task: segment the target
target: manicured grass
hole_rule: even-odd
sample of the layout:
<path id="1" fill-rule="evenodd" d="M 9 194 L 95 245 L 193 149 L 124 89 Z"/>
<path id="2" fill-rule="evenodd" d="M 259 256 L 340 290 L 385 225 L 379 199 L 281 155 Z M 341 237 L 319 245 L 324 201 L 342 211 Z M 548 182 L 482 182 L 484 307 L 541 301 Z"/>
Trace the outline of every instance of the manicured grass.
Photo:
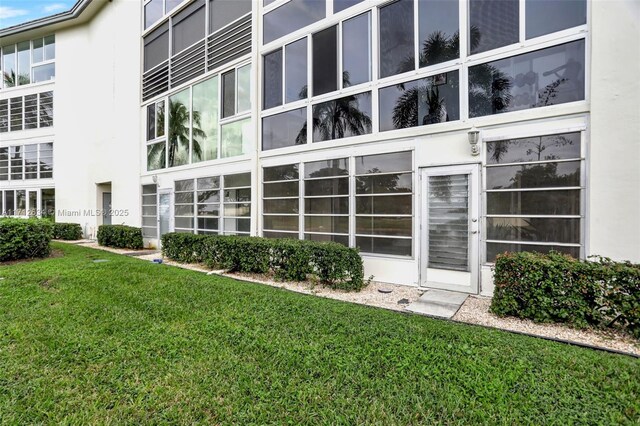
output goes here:
<path id="1" fill-rule="evenodd" d="M 264 286 L 215 277 L 60 243 L 54 247 L 64 251 L 64 257 L 0 267 L 0 346 L 0 424 L 45 423 L 85 423 L 330 424 L 507 424 L 632 423 L 640 421 L 640 361 L 634 358 L 594 351 L 517 335 L 296 294 Z M 93 263 L 99 258 L 110 262 Z"/>

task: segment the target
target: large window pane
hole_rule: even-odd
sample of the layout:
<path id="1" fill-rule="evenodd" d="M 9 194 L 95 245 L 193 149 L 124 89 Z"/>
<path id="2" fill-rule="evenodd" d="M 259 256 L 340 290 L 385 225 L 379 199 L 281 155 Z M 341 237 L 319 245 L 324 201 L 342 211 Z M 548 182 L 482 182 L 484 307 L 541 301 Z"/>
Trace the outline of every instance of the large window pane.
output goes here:
<path id="1" fill-rule="evenodd" d="M 53 94 L 52 90 L 47 92 L 41 92 L 39 95 L 39 127 L 49 127 L 53 125 Z"/>
<path id="2" fill-rule="evenodd" d="M 469 31 L 470 35 L 469 48 L 470 54 L 482 52 L 509 45 L 518 42 L 519 38 L 519 0 L 469 0 L 469 20 L 470 26 Z"/>
<path id="3" fill-rule="evenodd" d="M 333 0 L 334 13 L 337 13 L 345 9 L 355 5 L 363 1 L 364 0 Z"/>
<path id="4" fill-rule="evenodd" d="M 205 34 L 205 5 L 204 0 L 197 0 L 174 16 L 172 20 L 173 24 L 172 33 L 172 53 L 175 54 L 194 44 L 196 42 L 204 38 Z"/>
<path id="5" fill-rule="evenodd" d="M 24 100 L 25 116 L 24 123 L 25 129 L 34 129 L 38 127 L 38 110 L 37 101 L 38 95 L 34 94 L 32 95 L 25 95 Z"/>
<path id="6" fill-rule="evenodd" d="M 412 173 L 398 173 L 396 174 L 385 174 L 365 176 L 358 176 L 356 179 L 356 194 L 375 194 L 398 193 L 412 193 L 412 181 L 413 177 Z"/>
<path id="7" fill-rule="evenodd" d="M 487 168 L 486 173 L 487 189 L 509 189 L 532 188 L 551 188 L 569 186 L 580 186 L 580 161 L 571 161 L 573 162 L 548 163 L 525 165 L 519 165 Z"/>
<path id="8" fill-rule="evenodd" d="M 42 38 L 37 38 L 39 39 L 32 40 L 32 57 L 33 63 L 38 63 L 43 61 L 44 59 L 44 39 Z"/>
<path id="9" fill-rule="evenodd" d="M 313 121 L 314 125 L 313 140 L 314 142 L 331 140 L 367 134 L 371 133 L 371 92 L 366 92 L 360 94 L 347 96 L 342 98 L 321 103 L 313 106 Z"/>
<path id="10" fill-rule="evenodd" d="M 349 231 L 349 218 L 346 216 L 305 216 L 305 232 L 336 233 L 347 234 Z"/>
<path id="11" fill-rule="evenodd" d="M 282 104 L 282 71 L 282 49 L 279 49 L 264 56 L 264 62 L 263 109 L 271 108 Z"/>
<path id="12" fill-rule="evenodd" d="M 586 24 L 586 0 L 526 0 L 526 38 L 528 39 L 558 31 L 577 26 Z"/>
<path id="13" fill-rule="evenodd" d="M 553 135 L 487 142 L 487 164 L 492 164 L 554 160 L 581 158 L 580 133 L 567 133 Z"/>
<path id="14" fill-rule="evenodd" d="M 31 78 L 30 80 L 31 69 L 31 45 L 29 40 L 24 42 L 18 43 L 17 47 L 18 51 L 18 85 L 30 84 Z"/>
<path id="15" fill-rule="evenodd" d="M 372 253 L 393 255 L 402 256 L 412 256 L 412 239 L 387 238 L 377 237 L 356 236 L 356 244 L 360 249 L 361 252 L 366 253 Z"/>
<path id="16" fill-rule="evenodd" d="M 263 228 L 267 230 L 288 231 L 298 231 L 299 227 L 299 220 L 297 215 L 293 216 L 275 216 L 265 215 L 263 218 Z"/>
<path id="17" fill-rule="evenodd" d="M 222 102 L 223 106 L 223 112 L 222 117 L 225 118 L 235 115 L 236 110 L 235 107 L 236 98 L 235 75 L 235 69 L 222 75 L 223 98 Z"/>
<path id="18" fill-rule="evenodd" d="M 397 74 L 415 69 L 414 43 L 413 6 L 413 0 L 399 0 L 395 2 L 380 8 L 379 18 L 380 26 L 380 78 Z"/>
<path id="19" fill-rule="evenodd" d="M 559 190 L 492 192 L 487 192 L 487 214 L 492 215 L 580 215 L 580 189 L 574 190 Z"/>
<path id="20" fill-rule="evenodd" d="M 267 150 L 297 145 L 305 144 L 307 139 L 307 129 L 306 108 L 297 109 L 263 118 L 262 135 L 262 149 Z"/>
<path id="21" fill-rule="evenodd" d="M 584 39 L 573 42 L 501 60 L 475 66 L 469 69 L 469 115 L 475 117 L 585 100 L 585 50 Z"/>
<path id="22" fill-rule="evenodd" d="M 251 107 L 251 66 L 252 65 L 248 64 L 237 69 L 237 113 L 247 112 Z"/>
<path id="23" fill-rule="evenodd" d="M 39 176 L 40 179 L 53 178 L 53 143 L 43 143 L 39 145 L 39 161 L 40 165 Z"/>
<path id="24" fill-rule="evenodd" d="M 459 120 L 460 116 L 459 95 L 459 85 L 458 70 L 427 78 L 394 85 L 380 89 L 379 93 L 380 123 L 380 131 L 384 131 L 439 123 L 443 122 Z"/>
<path id="25" fill-rule="evenodd" d="M 210 0 L 209 14 L 210 23 L 209 32 L 211 33 L 215 32 L 244 15 L 251 12 L 252 6 L 252 0 Z"/>
<path id="26" fill-rule="evenodd" d="M 17 86 L 17 74 L 15 45 L 2 46 L 2 73 L 5 87 L 12 87 Z"/>
<path id="27" fill-rule="evenodd" d="M 23 97 L 19 96 L 10 99 L 10 130 L 12 131 L 23 130 Z"/>
<path id="28" fill-rule="evenodd" d="M 286 77 L 285 86 L 285 102 L 292 102 L 301 99 L 307 98 L 307 37 L 285 46 L 286 53 L 285 60 L 285 73 Z"/>
<path id="29" fill-rule="evenodd" d="M 285 35 L 307 26 L 325 17 L 326 13 L 326 9 L 325 0 L 291 0 L 291 1 L 266 14 L 263 21 L 264 25 L 263 40 L 265 44 L 275 40 Z"/>
<path id="30" fill-rule="evenodd" d="M 147 148 L 147 170 L 149 171 L 161 169 L 166 167 L 166 142 L 162 141 L 164 142 L 148 145 Z"/>
<path id="31" fill-rule="evenodd" d="M 224 158 L 246 154 L 250 151 L 252 142 L 252 133 L 251 118 L 242 120 L 224 125 L 221 129 L 221 139 L 222 149 L 221 156 Z"/>
<path id="32" fill-rule="evenodd" d="M 419 52 L 420 68 L 459 58 L 459 15 L 458 11 L 459 5 L 458 1 L 452 0 L 423 0 L 418 3 L 419 21 Z"/>
<path id="33" fill-rule="evenodd" d="M 344 87 L 360 84 L 371 80 L 371 14 L 369 12 L 343 22 L 342 28 L 342 45 L 343 67 L 342 79 Z"/>
<path id="34" fill-rule="evenodd" d="M 41 189 L 41 213 L 42 217 L 51 217 L 51 218 L 55 217 L 55 189 L 51 188 L 52 189 Z"/>
<path id="35" fill-rule="evenodd" d="M 183 165 L 189 162 L 190 124 L 190 92 L 188 88 L 170 97 L 169 102 L 170 115 L 169 118 L 169 142 L 168 165 L 171 167 Z"/>
<path id="36" fill-rule="evenodd" d="M 266 182 L 274 181 L 291 180 L 297 180 L 299 176 L 298 164 L 291 164 L 282 166 L 268 167 L 264 168 L 263 175 L 263 181 Z"/>
<path id="37" fill-rule="evenodd" d="M 51 36 L 46 36 L 44 39 L 44 60 L 50 60 L 55 59 L 55 35 L 49 35 Z"/>
<path id="38" fill-rule="evenodd" d="M 149 141 L 155 139 L 156 135 L 155 127 L 156 123 L 156 112 L 155 103 L 147 106 L 147 115 L 146 119 L 147 125 L 147 133 L 146 140 Z"/>
<path id="39" fill-rule="evenodd" d="M 169 28 L 168 23 L 166 23 L 156 29 L 144 38 L 144 70 L 145 72 L 153 68 L 168 59 L 169 55 Z"/>
<path id="40" fill-rule="evenodd" d="M 286 182 L 264 183 L 264 197 L 297 197 L 299 193 L 297 180 L 290 182 Z"/>
<path id="41" fill-rule="evenodd" d="M 356 233 L 360 234 L 375 235 L 404 236 L 412 236 L 412 217 L 388 217 L 380 216 L 376 217 L 366 216 L 358 216 L 356 219 Z"/>
<path id="42" fill-rule="evenodd" d="M 299 201 L 296 197 L 296 199 L 268 199 L 264 200 L 263 206 L 264 206 L 263 210 L 265 214 L 295 214 L 299 213 Z M 272 229 L 280 229 L 278 228 L 269 228 Z M 296 220 L 297 222 L 297 215 Z"/>
<path id="43" fill-rule="evenodd" d="M 304 170 L 305 178 L 314 178 L 334 176 L 348 176 L 349 172 L 348 163 L 348 158 L 342 158 L 338 159 L 333 159 L 304 163 Z"/>
<path id="44" fill-rule="evenodd" d="M 310 214 L 320 214 L 343 215 L 349 215 L 349 197 L 329 197 L 327 198 L 305 198 L 305 213 Z"/>
<path id="45" fill-rule="evenodd" d="M 332 178 L 330 179 L 323 179 L 309 180 L 305 181 L 305 196 L 349 195 L 349 191 L 348 178 Z"/>
<path id="46" fill-rule="evenodd" d="M 369 196 L 357 197 L 356 202 L 356 214 L 379 215 L 412 215 L 412 195 L 394 195 L 392 196 Z"/>
<path id="47" fill-rule="evenodd" d="M 144 11 L 145 29 L 151 26 L 156 22 L 162 18 L 163 14 L 163 0 L 152 0 L 144 6 Z"/>
<path id="48" fill-rule="evenodd" d="M 334 26 L 314 34 L 312 38 L 313 46 L 313 96 L 319 95 L 337 90 L 338 69 L 337 44 L 337 27 Z"/>
<path id="49" fill-rule="evenodd" d="M 497 255 L 506 252 L 518 252 L 525 251 L 530 252 L 547 253 L 553 250 L 559 252 L 568 254 L 578 259 L 580 255 L 580 247 L 576 246 L 539 245 L 511 243 L 497 243 L 489 242 L 486 244 L 487 248 L 487 262 L 494 262 Z"/>
<path id="50" fill-rule="evenodd" d="M 218 78 L 214 77 L 193 86 L 193 150 L 192 161 L 195 162 L 217 159 L 218 155 L 218 122 L 219 118 L 218 103 Z"/>
<path id="51" fill-rule="evenodd" d="M 576 218 L 537 218 L 525 217 L 511 218 L 487 217 L 487 238 L 491 240 L 498 240 L 536 242 L 580 243 L 580 219 Z"/>
<path id="52" fill-rule="evenodd" d="M 356 174 L 365 174 L 382 173 L 404 171 L 411 171 L 413 167 L 412 164 L 412 151 L 404 151 L 404 152 L 380 154 L 357 157 L 356 166 Z"/>
<path id="53" fill-rule="evenodd" d="M 34 67 L 33 68 L 33 81 L 34 83 L 52 80 L 55 76 L 55 63 L 50 63 Z"/>

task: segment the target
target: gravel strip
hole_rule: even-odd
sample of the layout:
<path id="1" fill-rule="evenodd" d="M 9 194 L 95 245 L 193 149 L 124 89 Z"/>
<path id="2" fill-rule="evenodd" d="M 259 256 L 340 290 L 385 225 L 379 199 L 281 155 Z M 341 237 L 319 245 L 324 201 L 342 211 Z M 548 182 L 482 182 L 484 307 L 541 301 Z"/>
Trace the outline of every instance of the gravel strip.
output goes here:
<path id="1" fill-rule="evenodd" d="M 491 298 L 479 296 L 469 296 L 465 302 L 452 319 L 456 321 L 493 327 L 510 331 L 515 331 L 545 337 L 570 341 L 629 353 L 640 356 L 640 342 L 634 340 L 630 337 L 619 333 L 596 330 L 580 330 L 557 324 L 541 324 L 528 320 L 524 320 L 512 317 L 500 318 L 489 312 Z"/>

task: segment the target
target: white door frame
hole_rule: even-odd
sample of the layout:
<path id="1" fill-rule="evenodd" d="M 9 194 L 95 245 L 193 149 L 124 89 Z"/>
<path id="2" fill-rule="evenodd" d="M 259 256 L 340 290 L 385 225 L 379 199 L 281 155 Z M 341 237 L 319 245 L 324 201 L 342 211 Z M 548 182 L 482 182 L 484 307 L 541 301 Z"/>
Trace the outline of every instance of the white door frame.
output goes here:
<path id="1" fill-rule="evenodd" d="M 468 164 L 461 164 L 420 168 L 420 182 L 421 186 L 420 207 L 421 220 L 420 233 L 420 287 L 435 288 L 456 291 L 473 294 L 478 294 L 479 289 L 480 265 L 480 202 L 481 198 L 480 187 L 480 163 L 470 163 Z M 429 176 L 459 175 L 457 174 L 469 174 L 469 251 L 468 256 L 469 272 L 438 270 L 428 268 L 429 251 L 428 230 L 428 188 Z"/>

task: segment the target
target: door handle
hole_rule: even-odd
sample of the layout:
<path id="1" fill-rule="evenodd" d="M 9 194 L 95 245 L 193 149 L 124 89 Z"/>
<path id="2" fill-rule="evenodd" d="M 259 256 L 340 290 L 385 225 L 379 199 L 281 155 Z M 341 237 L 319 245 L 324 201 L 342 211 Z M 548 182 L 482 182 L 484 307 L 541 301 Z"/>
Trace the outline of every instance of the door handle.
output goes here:
<path id="1" fill-rule="evenodd" d="M 471 231 L 471 234 L 478 234 L 478 230 L 473 230 L 475 231 Z"/>

